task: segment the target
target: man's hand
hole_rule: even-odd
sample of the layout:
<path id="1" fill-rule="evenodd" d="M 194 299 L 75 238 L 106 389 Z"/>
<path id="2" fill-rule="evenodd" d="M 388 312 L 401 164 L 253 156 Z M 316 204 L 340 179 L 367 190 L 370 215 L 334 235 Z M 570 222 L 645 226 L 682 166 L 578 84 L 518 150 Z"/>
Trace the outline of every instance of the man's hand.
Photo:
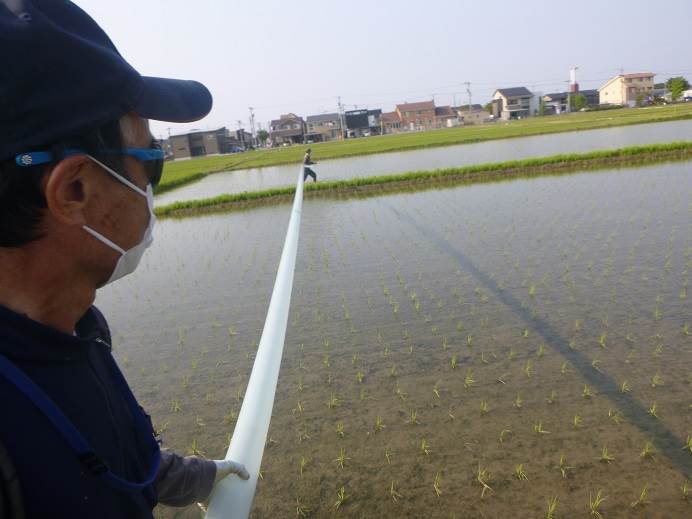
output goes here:
<path id="1" fill-rule="evenodd" d="M 249 479 L 250 476 L 244 465 L 230 460 L 213 460 L 216 465 L 217 470 L 214 484 L 218 483 L 222 479 L 232 473 L 237 474 L 241 479 L 245 480 Z"/>

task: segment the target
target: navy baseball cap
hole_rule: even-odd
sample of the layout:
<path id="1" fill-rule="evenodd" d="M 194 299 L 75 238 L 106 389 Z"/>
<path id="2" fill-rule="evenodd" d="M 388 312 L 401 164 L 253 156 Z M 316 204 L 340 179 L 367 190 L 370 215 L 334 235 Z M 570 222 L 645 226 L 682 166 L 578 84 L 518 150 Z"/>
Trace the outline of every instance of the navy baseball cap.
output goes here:
<path id="1" fill-rule="evenodd" d="M 109 38 L 93 19 L 72 2 L 65 0 L 0 0 L 0 161 L 42 145 L 46 145 L 112 121 L 132 110 L 143 118 L 174 122 L 188 122 L 200 119 L 210 112 L 212 96 L 205 86 L 195 81 L 142 76 L 121 56 Z"/>

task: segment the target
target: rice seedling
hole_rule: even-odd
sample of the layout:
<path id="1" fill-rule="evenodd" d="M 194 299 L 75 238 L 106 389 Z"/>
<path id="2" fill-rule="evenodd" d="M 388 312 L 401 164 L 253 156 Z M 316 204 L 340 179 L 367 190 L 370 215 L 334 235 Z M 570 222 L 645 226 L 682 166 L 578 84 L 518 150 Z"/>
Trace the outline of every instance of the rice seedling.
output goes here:
<path id="1" fill-rule="evenodd" d="M 609 464 L 614 461 L 615 461 L 615 459 L 609 452 L 606 446 L 602 446 L 602 451 L 600 456 L 597 460 L 603 463 Z"/>
<path id="2" fill-rule="evenodd" d="M 440 393 L 439 391 L 438 382 L 436 382 L 433 388 L 433 393 L 437 399 L 441 399 Z"/>
<path id="3" fill-rule="evenodd" d="M 339 406 L 340 405 L 340 401 L 339 400 L 334 393 L 331 393 L 330 398 L 327 403 L 329 409 L 333 409 Z"/>
<path id="4" fill-rule="evenodd" d="M 296 497 L 295 501 L 296 503 L 295 509 L 296 511 L 296 517 L 307 517 L 311 510 L 307 507 L 301 502 L 300 498 Z"/>
<path id="5" fill-rule="evenodd" d="M 564 375 L 569 372 L 568 366 L 568 362 L 567 361 L 563 361 L 560 368 L 560 372 L 563 376 Z"/>
<path id="6" fill-rule="evenodd" d="M 350 496 L 348 496 L 345 492 L 345 487 L 341 486 L 337 493 L 337 498 L 334 504 L 333 503 L 333 507 L 337 510 L 345 503 Z"/>
<path id="7" fill-rule="evenodd" d="M 689 336 L 690 334 L 690 328 L 689 323 L 684 323 L 683 326 L 682 331 L 685 336 Z"/>
<path id="8" fill-rule="evenodd" d="M 197 442 L 196 438 L 193 438 L 190 446 L 188 450 L 189 454 L 197 456 L 201 456 L 204 457 L 205 455 L 204 451 L 200 448 Z"/>
<path id="9" fill-rule="evenodd" d="M 688 501 L 689 501 L 689 481 L 690 480 L 686 479 L 680 488 L 682 495 L 683 500 Z"/>
<path id="10" fill-rule="evenodd" d="M 608 415 L 611 420 L 616 424 L 619 425 L 624 419 L 622 415 L 619 411 L 611 409 L 608 410 Z"/>
<path id="11" fill-rule="evenodd" d="M 523 481 L 527 481 L 528 477 L 526 473 L 523 468 L 523 464 L 516 464 L 514 468 L 514 475 L 518 480 Z"/>
<path id="12" fill-rule="evenodd" d="M 475 382 L 472 371 L 470 368 L 468 368 L 465 377 L 463 385 L 464 388 L 468 390 Z"/>
<path id="13" fill-rule="evenodd" d="M 606 346 L 607 331 L 606 333 L 605 331 L 601 333 L 601 334 L 598 342 L 600 347 L 605 348 Z"/>
<path id="14" fill-rule="evenodd" d="M 561 454 L 558 466 L 556 467 L 560 472 L 561 473 L 563 480 L 567 478 L 568 471 L 573 469 L 573 467 L 567 465 L 566 459 L 564 454 Z"/>
<path id="15" fill-rule="evenodd" d="M 421 441 L 420 446 L 420 453 L 424 454 L 425 455 L 429 455 L 430 451 L 429 445 L 425 439 L 424 437 Z"/>
<path id="16" fill-rule="evenodd" d="M 529 334 L 529 332 L 528 328 L 525 328 L 522 333 L 522 337 L 524 338 L 528 338 Z"/>
<path id="17" fill-rule="evenodd" d="M 621 385 L 620 388 L 621 393 L 625 394 L 631 392 L 631 388 L 627 380 L 624 380 Z"/>
<path id="18" fill-rule="evenodd" d="M 643 459 L 648 459 L 654 461 L 656 452 L 653 446 L 653 441 L 646 441 L 644 447 L 640 453 L 640 457 Z"/>
<path id="19" fill-rule="evenodd" d="M 434 479 L 433 484 L 434 491 L 437 497 L 439 498 L 442 493 L 440 489 L 441 477 L 439 472 L 438 471 L 435 475 Z"/>
<path id="20" fill-rule="evenodd" d="M 556 391 L 554 390 L 552 390 L 550 394 L 546 399 L 546 401 L 548 404 L 552 404 L 556 401 L 557 395 Z"/>
<path id="21" fill-rule="evenodd" d="M 648 412 L 651 416 L 657 419 L 659 418 L 657 412 L 658 414 L 657 406 L 656 402 L 653 402 L 651 406 L 649 407 Z"/>
<path id="22" fill-rule="evenodd" d="M 310 462 L 310 459 L 305 457 L 306 456 L 301 456 L 301 457 L 299 461 L 299 474 L 302 479 L 305 469 Z"/>
<path id="23" fill-rule="evenodd" d="M 575 414 L 573 418 L 573 423 L 572 421 L 573 427 L 574 429 L 578 429 L 582 427 L 583 425 L 583 421 L 580 415 L 576 414 Z"/>
<path id="24" fill-rule="evenodd" d="M 292 409 L 292 413 L 295 415 L 297 413 L 301 413 L 305 410 L 301 401 L 298 401 L 296 407 Z"/>
<path id="25" fill-rule="evenodd" d="M 451 356 L 450 364 L 452 369 L 455 369 L 457 365 L 457 355 L 455 354 Z"/>
<path id="26" fill-rule="evenodd" d="M 682 449 L 688 451 L 691 455 L 692 453 L 692 436 L 688 435 L 685 443 L 682 448 Z"/>
<path id="27" fill-rule="evenodd" d="M 479 461 L 476 477 L 476 481 L 482 486 L 481 496 L 481 500 L 484 496 L 486 491 L 488 490 L 492 491 L 492 489 L 489 485 L 490 478 L 490 474 L 486 469 L 482 468 Z"/>
<path id="28" fill-rule="evenodd" d="M 466 341 L 467 345 L 468 348 L 472 347 L 473 336 L 471 335 L 467 335 Z"/>
<path id="29" fill-rule="evenodd" d="M 546 519 L 553 519 L 555 518 L 555 514 L 559 501 L 557 496 L 553 496 L 548 502 L 548 507 L 547 512 Z"/>
<path id="30" fill-rule="evenodd" d="M 181 411 L 181 407 L 179 402 L 177 399 L 173 399 L 171 402 L 171 411 L 175 413 L 179 412 Z"/>
<path id="31" fill-rule="evenodd" d="M 406 394 L 401 388 L 398 382 L 395 385 L 395 387 L 394 391 L 395 395 L 403 401 L 407 400 L 406 399 Z"/>
<path id="32" fill-rule="evenodd" d="M 657 371 L 652 377 L 651 382 L 651 387 L 654 388 L 663 384 L 660 372 Z"/>
<path id="33" fill-rule="evenodd" d="M 512 434 L 512 430 L 510 429 L 503 429 L 500 433 L 499 439 L 500 443 L 504 443 L 505 440 Z"/>
<path id="34" fill-rule="evenodd" d="M 594 395 L 592 391 L 588 386 L 589 385 L 584 385 L 584 387 L 582 393 L 582 397 L 588 399 L 592 398 Z"/>
<path id="35" fill-rule="evenodd" d="M 506 381 L 504 380 L 508 375 L 509 377 L 509 373 L 503 373 L 497 378 L 497 382 L 502 383 L 500 384 L 506 385 Z"/>
<path id="36" fill-rule="evenodd" d="M 417 418 L 417 410 L 415 409 L 411 409 L 410 411 L 409 418 L 407 423 L 410 425 L 419 425 L 420 423 Z"/>
<path id="37" fill-rule="evenodd" d="M 346 456 L 345 450 L 342 446 L 342 448 L 340 448 L 339 454 L 336 459 L 332 460 L 342 469 L 343 469 L 347 460 L 350 460 L 351 458 Z"/>
<path id="38" fill-rule="evenodd" d="M 356 379 L 359 384 L 361 384 L 363 381 L 365 377 L 365 374 L 361 371 L 359 370 L 356 374 Z"/>
<path id="39" fill-rule="evenodd" d="M 511 361 L 512 360 L 516 357 L 516 350 L 512 347 L 510 347 L 510 348 L 507 355 L 507 359 Z"/>
<path id="40" fill-rule="evenodd" d="M 337 422 L 336 427 L 336 434 L 341 438 L 343 438 L 345 435 L 343 422 L 339 421 L 341 422 Z"/>
<path id="41" fill-rule="evenodd" d="M 386 446 L 384 451 L 384 455 L 387 462 L 387 464 L 391 464 L 391 459 L 393 456 L 393 454 L 391 450 L 388 446 Z"/>
<path id="42" fill-rule="evenodd" d="M 592 517 L 599 519 L 604 519 L 602 514 L 600 510 L 602 503 L 606 500 L 606 496 L 603 496 L 603 492 L 600 488 L 594 498 L 590 492 L 589 497 L 588 509 Z"/>
<path id="43" fill-rule="evenodd" d="M 389 494 L 392 499 L 394 503 L 397 503 L 399 499 L 403 497 L 400 493 L 397 492 L 395 488 L 395 484 L 394 480 L 391 480 L 389 491 Z"/>
<path id="44" fill-rule="evenodd" d="M 545 352 L 545 345 L 542 343 L 540 343 L 538 348 L 536 352 L 536 356 L 539 358 L 541 358 L 544 356 Z"/>
<path id="45" fill-rule="evenodd" d="M 543 429 L 542 422 L 543 421 L 538 421 L 534 423 L 533 428 L 534 433 L 539 434 L 550 434 L 550 432 Z"/>
<path id="46" fill-rule="evenodd" d="M 591 364 L 592 368 L 599 372 L 599 373 L 603 373 L 602 372 L 600 368 L 600 360 L 597 358 L 596 358 L 592 360 Z"/>
<path id="47" fill-rule="evenodd" d="M 516 409 L 521 409 L 523 405 L 523 401 L 520 394 L 517 394 L 517 395 L 513 403 L 514 407 L 518 408 Z"/>
<path id="48" fill-rule="evenodd" d="M 481 417 L 489 412 L 489 406 L 486 400 L 482 400 L 480 404 L 480 411 Z"/>
<path id="49" fill-rule="evenodd" d="M 528 379 L 532 377 L 533 371 L 532 364 L 530 360 L 527 360 L 527 361 L 523 370 Z"/>
<path id="50" fill-rule="evenodd" d="M 382 418 L 378 415 L 376 418 L 375 427 L 375 432 L 378 432 L 382 430 L 386 427 Z"/>

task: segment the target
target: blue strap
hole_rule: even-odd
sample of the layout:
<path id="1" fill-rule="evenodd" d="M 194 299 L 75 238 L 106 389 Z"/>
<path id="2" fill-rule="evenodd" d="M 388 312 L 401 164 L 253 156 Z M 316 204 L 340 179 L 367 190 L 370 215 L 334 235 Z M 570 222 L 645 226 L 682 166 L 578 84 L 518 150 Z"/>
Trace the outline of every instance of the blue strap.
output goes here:
<path id="1" fill-rule="evenodd" d="M 122 490 L 141 490 L 151 485 L 156 478 L 160 462 L 160 452 L 159 445 L 151 434 L 153 463 L 150 471 L 145 481 L 138 483 L 128 481 L 113 473 L 96 454 L 82 435 L 44 391 L 40 388 L 24 373 L 8 359 L 0 353 L 0 374 L 12 383 L 36 406 L 61 434 L 77 455 L 78 459 L 82 462 L 96 475 L 105 476 L 113 486 Z M 150 430 L 143 415 L 122 374 L 111 358 L 111 370 L 115 376 L 118 384 L 123 392 L 140 431 Z"/>

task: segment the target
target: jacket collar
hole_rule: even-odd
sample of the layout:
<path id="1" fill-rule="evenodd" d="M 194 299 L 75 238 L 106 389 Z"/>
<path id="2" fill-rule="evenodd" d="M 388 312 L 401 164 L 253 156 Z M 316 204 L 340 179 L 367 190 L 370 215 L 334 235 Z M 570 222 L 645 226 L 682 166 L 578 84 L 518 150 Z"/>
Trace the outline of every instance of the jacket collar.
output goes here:
<path id="1" fill-rule="evenodd" d="M 11 359 L 39 362 L 54 362 L 65 363 L 82 359 L 87 355 L 89 348 L 95 339 L 103 335 L 99 329 L 97 311 L 94 307 L 89 308 L 85 314 L 78 322 L 76 328 L 76 335 L 66 334 L 52 327 L 40 323 L 0 305 L 0 353 Z"/>

